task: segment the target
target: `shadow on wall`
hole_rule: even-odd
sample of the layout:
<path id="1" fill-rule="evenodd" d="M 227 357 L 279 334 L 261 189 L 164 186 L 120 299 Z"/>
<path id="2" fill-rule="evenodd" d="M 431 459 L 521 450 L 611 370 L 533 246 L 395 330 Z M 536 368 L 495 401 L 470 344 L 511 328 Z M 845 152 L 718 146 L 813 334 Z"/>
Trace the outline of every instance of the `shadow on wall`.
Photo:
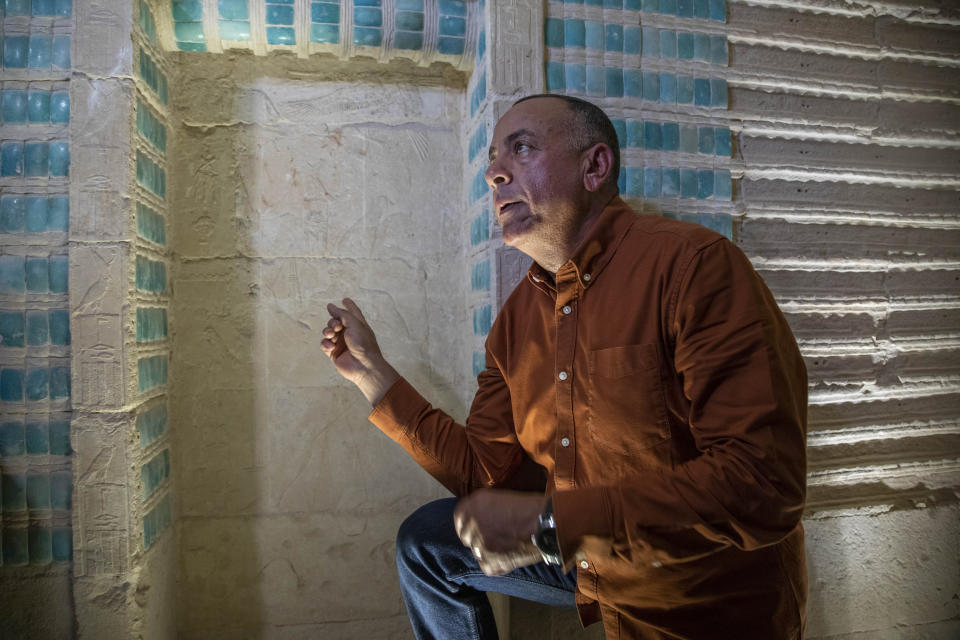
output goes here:
<path id="1" fill-rule="evenodd" d="M 327 321 L 326 303 L 351 294 L 377 329 L 386 354 L 432 401 L 462 418 L 472 386 L 468 353 L 459 336 L 467 329 L 461 193 L 460 111 L 463 101 L 463 78 L 449 71 L 392 65 L 326 63 L 320 75 L 315 61 L 227 54 L 216 59 L 186 54 L 180 56 L 173 107 L 175 126 L 171 203 L 175 249 L 173 336 L 177 365 L 173 380 L 180 576 L 179 637 L 408 638 L 408 625 L 396 583 L 393 553 L 396 528 L 411 510 L 445 492 L 365 419 L 370 410 L 361 394 L 338 377 L 320 349 L 320 331 Z"/>

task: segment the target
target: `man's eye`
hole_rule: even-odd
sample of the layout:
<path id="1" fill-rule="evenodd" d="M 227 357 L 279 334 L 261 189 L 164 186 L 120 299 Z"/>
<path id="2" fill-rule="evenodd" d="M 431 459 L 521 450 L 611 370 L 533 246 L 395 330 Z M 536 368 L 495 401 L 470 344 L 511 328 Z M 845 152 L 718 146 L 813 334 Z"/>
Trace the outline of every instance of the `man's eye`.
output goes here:
<path id="1" fill-rule="evenodd" d="M 530 146 L 527 143 L 519 142 L 515 146 L 515 153 L 520 153 L 525 152 L 530 150 Z"/>

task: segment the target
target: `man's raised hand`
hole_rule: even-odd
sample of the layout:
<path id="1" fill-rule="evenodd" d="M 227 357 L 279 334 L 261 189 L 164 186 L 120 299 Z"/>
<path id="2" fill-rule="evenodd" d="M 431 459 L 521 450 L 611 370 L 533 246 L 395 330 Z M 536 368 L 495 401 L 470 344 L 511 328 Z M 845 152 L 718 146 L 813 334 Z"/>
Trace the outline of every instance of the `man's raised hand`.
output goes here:
<path id="1" fill-rule="evenodd" d="M 358 305 L 349 298 L 343 298 L 343 308 L 331 303 L 327 307 L 331 317 L 326 326 L 322 331 L 323 339 L 320 346 L 342 376 L 356 385 L 372 404 L 376 405 L 389 388 L 400 376 L 383 357 L 375 336 Z"/>

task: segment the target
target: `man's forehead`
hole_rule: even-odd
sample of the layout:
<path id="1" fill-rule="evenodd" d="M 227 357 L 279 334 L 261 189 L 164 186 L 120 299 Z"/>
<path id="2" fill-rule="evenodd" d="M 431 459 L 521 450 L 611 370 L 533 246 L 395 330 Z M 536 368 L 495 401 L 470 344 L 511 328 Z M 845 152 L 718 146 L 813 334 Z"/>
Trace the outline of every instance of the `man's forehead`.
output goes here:
<path id="1" fill-rule="evenodd" d="M 569 108 L 563 100 L 549 97 L 539 97 L 524 101 L 511 107 L 500 119 L 497 123 L 494 130 L 494 138 L 498 140 L 509 136 L 516 131 L 523 129 L 533 134 L 542 135 L 559 126 L 565 126 L 570 114 Z"/>

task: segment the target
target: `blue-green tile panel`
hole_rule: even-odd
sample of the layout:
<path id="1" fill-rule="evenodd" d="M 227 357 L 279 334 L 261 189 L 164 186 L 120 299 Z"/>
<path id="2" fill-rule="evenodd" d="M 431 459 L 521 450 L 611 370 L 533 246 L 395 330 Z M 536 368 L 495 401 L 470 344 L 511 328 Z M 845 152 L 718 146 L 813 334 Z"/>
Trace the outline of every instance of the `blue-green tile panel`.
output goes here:
<path id="1" fill-rule="evenodd" d="M 135 273 L 135 283 L 138 290 L 154 293 L 164 293 L 167 287 L 166 266 L 163 262 L 151 260 L 139 254 L 136 258 Z"/>
<path id="2" fill-rule="evenodd" d="M 169 449 L 164 449 L 141 467 L 141 479 L 143 487 L 143 498 L 148 499 L 158 487 L 166 481 L 170 474 L 170 460 Z"/>
<path id="3" fill-rule="evenodd" d="M 0 196 L 0 237 L 5 233 L 18 233 L 22 232 L 37 233 L 51 231 L 67 231 L 69 226 L 69 198 L 65 196 L 44 196 L 13 194 Z"/>
<path id="4" fill-rule="evenodd" d="M 485 179 L 485 167 L 481 167 L 475 175 L 471 184 L 469 198 L 471 204 L 483 198 L 488 195 L 489 189 Z"/>
<path id="5" fill-rule="evenodd" d="M 486 97 L 487 84 L 486 71 L 484 70 L 481 74 L 476 85 L 471 93 L 471 98 L 470 109 L 471 117 L 475 114 L 482 104 Z"/>
<path id="6" fill-rule="evenodd" d="M 493 316 L 491 305 L 484 305 L 473 309 L 473 331 L 475 335 L 486 336 L 491 328 Z"/>
<path id="7" fill-rule="evenodd" d="M 168 104 L 168 82 L 166 76 L 158 67 L 150 55 L 141 49 L 139 53 L 139 73 L 141 77 L 163 104 Z"/>
<path id="8" fill-rule="evenodd" d="M 167 131 L 165 126 L 150 110 L 142 101 L 138 100 L 136 112 L 136 118 L 137 128 L 141 135 L 160 151 L 165 153 L 167 142 Z"/>
<path id="9" fill-rule="evenodd" d="M 138 307 L 136 311 L 136 338 L 137 342 L 148 342 L 164 340 L 167 338 L 167 310 L 164 308 L 152 308 Z"/>
<path id="10" fill-rule="evenodd" d="M 161 198 L 165 198 L 166 188 L 166 178 L 165 171 L 158 165 L 141 151 L 138 150 L 136 156 L 136 177 L 139 184 Z"/>
<path id="11" fill-rule="evenodd" d="M 0 255 L 0 293 L 46 293 L 63 294 L 67 293 L 68 283 L 68 259 L 66 255 L 32 256 L 16 256 Z"/>
<path id="12" fill-rule="evenodd" d="M 144 0 L 140 0 L 138 3 L 139 14 L 138 15 L 140 29 L 151 43 L 157 44 L 157 31 L 156 22 L 153 14 L 148 5 Z"/>
<path id="13" fill-rule="evenodd" d="M 0 144 L 0 176 L 17 178 L 22 177 L 50 177 L 57 178 L 69 176 L 70 156 L 69 143 L 65 141 L 42 142 L 41 141 L 6 141 Z"/>
<path id="14" fill-rule="evenodd" d="M 341 17 L 341 8 L 339 2 L 333 1 L 312 1 L 310 5 L 311 14 L 310 37 L 311 42 L 326 44 L 339 44 L 339 25 Z"/>
<path id="15" fill-rule="evenodd" d="M 3 35 L 3 54 L 2 59 L 4 68 L 13 69 L 27 69 L 34 70 L 57 69 L 65 70 L 70 68 L 70 55 L 71 39 L 69 35 L 55 35 L 44 32 L 32 32 L 28 35 Z"/>
<path id="16" fill-rule="evenodd" d="M 172 521 L 172 513 L 170 499 L 169 495 L 163 497 L 157 505 L 146 514 L 143 519 L 144 541 L 144 548 L 148 549 L 170 525 Z"/>
<path id="17" fill-rule="evenodd" d="M 68 91 L 32 88 L 28 90 L 17 89 L 0 91 L 0 122 L 7 124 L 64 124 L 69 122 L 70 103 Z"/>
<path id="18" fill-rule="evenodd" d="M 44 309 L 26 310 L 18 309 L 16 310 L 0 310 L 0 351 L 4 348 L 14 348 L 46 346 L 65 346 L 70 344 L 69 315 L 68 309 Z"/>
<path id="19" fill-rule="evenodd" d="M 152 242 L 162 245 L 166 244 L 165 221 L 163 216 L 150 207 L 142 203 L 137 203 L 137 231 L 139 236 Z"/>
<path id="20" fill-rule="evenodd" d="M 155 388 L 166 384 L 168 373 L 168 358 L 165 354 L 155 356 L 145 357 L 138 360 L 138 388 L 140 392 L 145 392 Z"/>
<path id="21" fill-rule="evenodd" d="M 482 153 L 485 157 L 488 147 L 488 140 L 486 127 L 482 123 L 472 135 L 469 141 L 468 148 L 468 158 L 471 163 L 477 155 Z"/>
<path id="22" fill-rule="evenodd" d="M 44 400 L 62 400 L 70 397 L 70 368 L 65 366 L 30 366 L 25 368 L 7 367 L 0 368 L 0 402 L 38 402 Z"/>
<path id="23" fill-rule="evenodd" d="M 72 0 L 4 0 L 0 5 L 0 16 L 4 15 L 4 10 L 6 16 L 26 16 L 68 18 L 72 15 Z"/>
<path id="24" fill-rule="evenodd" d="M 474 264 L 471 269 L 471 289 L 474 291 L 489 291 L 491 286 L 491 265 L 489 259 L 485 259 L 480 262 Z"/>
<path id="25" fill-rule="evenodd" d="M 206 51 L 205 38 L 203 27 L 203 0 L 170 0 L 174 29 L 174 34 L 177 46 L 182 51 Z"/>
<path id="26" fill-rule="evenodd" d="M 0 533 L 2 548 L 0 555 L 0 564 L 11 567 L 33 565 L 46 565 L 54 563 L 66 563 L 72 561 L 72 529 L 65 527 L 51 527 L 49 520 L 31 519 L 27 527 L 3 527 Z"/>
<path id="27" fill-rule="evenodd" d="M 136 420 L 137 427 L 139 434 L 141 448 L 145 448 L 163 436 L 167 428 L 167 409 L 165 404 L 159 404 L 139 413 Z"/>
<path id="28" fill-rule="evenodd" d="M 471 246 L 476 246 L 490 239 L 490 213 L 488 209 L 484 209 L 471 223 L 470 228 L 470 242 Z"/>

